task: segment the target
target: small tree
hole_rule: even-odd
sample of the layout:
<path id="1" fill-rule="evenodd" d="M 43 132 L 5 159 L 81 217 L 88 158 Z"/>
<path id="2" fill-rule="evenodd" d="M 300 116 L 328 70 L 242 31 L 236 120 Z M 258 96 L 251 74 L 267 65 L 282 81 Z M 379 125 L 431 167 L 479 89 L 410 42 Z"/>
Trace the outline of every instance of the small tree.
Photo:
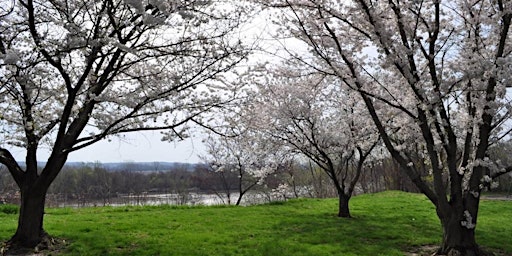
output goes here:
<path id="1" fill-rule="evenodd" d="M 199 122 L 201 114 L 221 105 L 224 100 L 216 92 L 223 89 L 223 83 L 213 83 L 213 78 L 222 81 L 222 73 L 230 69 L 244 58 L 245 54 L 240 40 L 232 33 L 244 17 L 238 6 L 208 1 L 164 1 L 158 0 L 142 1 L 134 0 L 70 1 L 55 0 L 47 1 L 12 1 L 12 6 L 2 6 L 0 24 L 0 126 L 1 132 L 0 163 L 7 167 L 21 191 L 21 207 L 17 231 L 10 241 L 11 246 L 34 247 L 46 236 L 43 226 L 44 207 L 46 192 L 71 153 L 113 135 L 136 131 L 165 130 L 164 139 L 183 138 L 186 134 L 186 123 L 190 121 Z M 25 167 L 20 166 L 9 151 L 13 147 L 26 149 Z M 42 169 L 38 170 L 38 152 L 43 147 L 50 149 L 50 155 Z"/>
<path id="2" fill-rule="evenodd" d="M 328 175 L 337 192 L 339 200 L 338 217 L 350 217 L 349 202 L 364 167 L 364 163 L 378 142 L 377 132 L 373 129 L 361 129 L 369 119 L 364 119 L 366 112 L 363 104 L 351 95 L 351 91 L 344 91 L 324 76 L 305 74 L 283 65 L 285 70 L 272 71 L 267 68 L 263 81 L 257 82 L 258 90 L 253 102 L 249 105 L 245 115 L 249 116 L 248 120 L 256 120 L 246 124 L 265 135 L 268 141 L 276 140 L 280 143 L 284 143 L 289 150 L 302 154 L 312 161 Z M 287 65 L 294 62 L 288 60 Z"/>
<path id="3" fill-rule="evenodd" d="M 207 183 L 202 185 L 212 192 L 221 200 L 223 204 L 232 205 L 232 192 L 237 190 L 237 183 L 239 183 L 239 176 L 237 173 L 229 171 L 224 171 L 224 169 L 220 169 L 220 166 L 216 166 L 221 162 L 221 159 L 212 159 L 217 156 L 210 155 L 208 160 L 205 160 L 206 163 L 201 166 L 207 171 L 201 175 L 204 175 L 208 176 L 205 178 L 209 179 Z M 213 145 L 209 145 L 208 147 L 213 147 Z"/>
<path id="4" fill-rule="evenodd" d="M 205 140 L 208 155 L 203 157 L 213 170 L 221 176 L 225 191 L 228 198 L 228 203 L 232 202 L 230 189 L 234 185 L 229 183 L 231 175 L 230 173 L 234 173 L 237 178 L 235 186 L 239 195 L 235 205 L 240 205 L 243 196 L 257 185 L 263 183 L 268 174 L 272 173 L 275 169 L 276 164 L 272 158 L 273 153 L 269 149 L 268 144 L 262 146 L 263 141 L 257 140 L 246 133 L 242 133 L 233 137 L 219 136 L 215 138 L 211 136 Z"/>
<path id="5" fill-rule="evenodd" d="M 98 199 L 102 200 L 103 206 L 106 206 L 109 202 L 112 195 L 112 179 L 107 170 L 103 168 L 100 163 L 95 163 L 90 167 L 92 167 L 91 178 L 93 180 L 93 184 L 89 191 L 89 195 L 94 199 Z"/>
<path id="6" fill-rule="evenodd" d="M 190 201 L 191 197 L 190 193 L 191 177 L 191 172 L 188 171 L 186 165 L 176 165 L 166 174 L 168 174 L 166 178 L 169 179 L 170 187 L 172 194 L 176 197 L 175 203 L 179 205 L 185 205 Z"/>

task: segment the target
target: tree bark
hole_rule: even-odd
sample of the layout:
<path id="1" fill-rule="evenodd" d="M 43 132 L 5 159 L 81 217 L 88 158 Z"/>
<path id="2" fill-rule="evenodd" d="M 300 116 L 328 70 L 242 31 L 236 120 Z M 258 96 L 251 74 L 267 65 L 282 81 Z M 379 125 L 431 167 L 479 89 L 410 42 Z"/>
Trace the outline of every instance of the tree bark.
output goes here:
<path id="1" fill-rule="evenodd" d="M 482 254 L 476 242 L 475 237 L 475 229 L 466 227 L 461 224 L 462 218 L 455 216 L 449 218 L 441 220 L 443 229 L 443 238 L 441 247 L 437 254 L 440 255 L 454 255 L 473 256 L 482 255 Z"/>
<path id="2" fill-rule="evenodd" d="M 21 203 L 17 231 L 9 241 L 9 243 L 11 248 L 33 248 L 37 246 L 47 234 L 43 228 L 43 221 L 45 204 L 46 190 L 45 188 L 39 188 L 32 186 L 25 189 L 21 189 Z"/>
<path id="3" fill-rule="evenodd" d="M 349 201 L 351 197 L 350 195 L 347 195 L 343 193 L 340 193 L 339 196 L 339 206 L 338 217 L 347 218 L 351 218 L 349 206 Z"/>
<path id="4" fill-rule="evenodd" d="M 239 194 L 239 196 L 237 200 L 235 205 L 238 206 L 242 203 L 241 202 L 242 198 L 245 193 L 245 191 L 240 191 Z"/>
<path id="5" fill-rule="evenodd" d="M 437 254 L 442 255 L 481 256 L 486 254 L 484 251 L 480 250 L 475 238 L 475 231 L 477 223 L 479 200 L 479 198 L 468 195 L 469 196 L 458 201 L 456 198 L 452 198 L 451 205 L 444 209 L 438 208 L 442 206 L 438 206 L 437 211 L 443 230 L 443 237 L 441 246 Z"/>

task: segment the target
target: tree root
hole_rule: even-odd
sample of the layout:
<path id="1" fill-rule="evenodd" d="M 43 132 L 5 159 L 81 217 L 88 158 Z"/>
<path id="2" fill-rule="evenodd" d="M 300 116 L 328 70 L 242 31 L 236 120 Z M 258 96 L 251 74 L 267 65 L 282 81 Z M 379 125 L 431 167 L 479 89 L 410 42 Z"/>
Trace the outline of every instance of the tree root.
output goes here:
<path id="1" fill-rule="evenodd" d="M 460 250 L 455 249 L 451 249 L 447 252 L 441 252 L 439 246 L 433 245 L 418 246 L 420 247 L 410 248 L 413 249 L 405 253 L 408 256 L 467 256 L 471 255 L 480 256 L 507 256 L 510 254 L 497 250 L 493 250 L 481 247 L 478 248 L 478 252 L 463 252 Z"/>
<path id="2" fill-rule="evenodd" d="M 2 244 L 0 251 L 1 256 L 11 256 L 18 255 L 16 256 L 25 255 L 49 255 L 53 252 L 58 252 L 65 248 L 67 244 L 64 239 L 56 238 L 51 236 L 45 232 L 41 236 L 41 240 L 36 246 L 32 247 L 28 247 L 23 245 L 18 241 L 12 239 Z"/>
<path id="3" fill-rule="evenodd" d="M 452 248 L 447 251 L 448 252 L 441 252 L 441 250 L 432 255 L 439 256 L 498 256 L 498 255 L 488 250 L 479 247 L 475 250 L 468 250 Z"/>

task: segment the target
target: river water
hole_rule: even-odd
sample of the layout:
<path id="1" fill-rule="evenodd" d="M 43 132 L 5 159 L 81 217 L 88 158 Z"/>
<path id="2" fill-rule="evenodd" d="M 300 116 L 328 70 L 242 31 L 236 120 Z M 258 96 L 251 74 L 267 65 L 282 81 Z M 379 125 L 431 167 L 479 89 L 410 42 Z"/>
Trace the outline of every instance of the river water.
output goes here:
<path id="1" fill-rule="evenodd" d="M 228 205 L 228 199 L 226 195 L 196 193 L 174 194 L 170 193 L 164 194 L 154 194 L 144 193 L 140 194 L 120 195 L 116 197 L 111 197 L 103 199 L 77 199 L 69 200 L 62 196 L 50 195 L 47 199 L 47 207 L 71 207 L 75 208 L 80 207 L 103 206 L 144 206 L 167 205 Z M 259 204 L 272 201 L 279 200 L 279 198 L 273 198 L 269 195 L 257 193 L 247 193 L 242 197 L 241 205 L 246 205 Z M 239 193 L 231 193 L 230 197 L 231 204 L 235 204 L 239 196 Z"/>

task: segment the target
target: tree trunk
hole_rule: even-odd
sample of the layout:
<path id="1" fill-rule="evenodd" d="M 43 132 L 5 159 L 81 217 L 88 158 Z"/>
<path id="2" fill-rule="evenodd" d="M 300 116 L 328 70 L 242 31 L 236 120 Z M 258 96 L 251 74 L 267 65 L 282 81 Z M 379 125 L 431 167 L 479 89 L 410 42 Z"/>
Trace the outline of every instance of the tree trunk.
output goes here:
<path id="1" fill-rule="evenodd" d="M 243 192 L 241 191 L 235 205 L 238 206 L 241 204 L 242 198 L 245 193 L 246 192 Z"/>
<path id="2" fill-rule="evenodd" d="M 34 188 L 32 187 L 28 189 L 21 189 L 21 204 L 19 217 L 17 230 L 13 237 L 9 241 L 10 247 L 15 248 L 35 248 L 42 240 L 47 235 L 43 228 L 43 221 L 46 193 L 46 189 L 42 188 Z"/>
<path id="3" fill-rule="evenodd" d="M 349 218 L 351 218 L 349 206 L 349 201 L 351 197 L 352 196 L 347 195 L 343 193 L 339 193 L 339 206 L 338 217 Z"/>
<path id="4" fill-rule="evenodd" d="M 450 255 L 473 256 L 485 255 L 480 250 L 476 242 L 475 237 L 475 227 L 468 228 L 461 223 L 467 219 L 452 213 L 450 218 L 441 219 L 443 231 L 443 238 L 441 247 L 437 254 L 440 255 Z"/>

